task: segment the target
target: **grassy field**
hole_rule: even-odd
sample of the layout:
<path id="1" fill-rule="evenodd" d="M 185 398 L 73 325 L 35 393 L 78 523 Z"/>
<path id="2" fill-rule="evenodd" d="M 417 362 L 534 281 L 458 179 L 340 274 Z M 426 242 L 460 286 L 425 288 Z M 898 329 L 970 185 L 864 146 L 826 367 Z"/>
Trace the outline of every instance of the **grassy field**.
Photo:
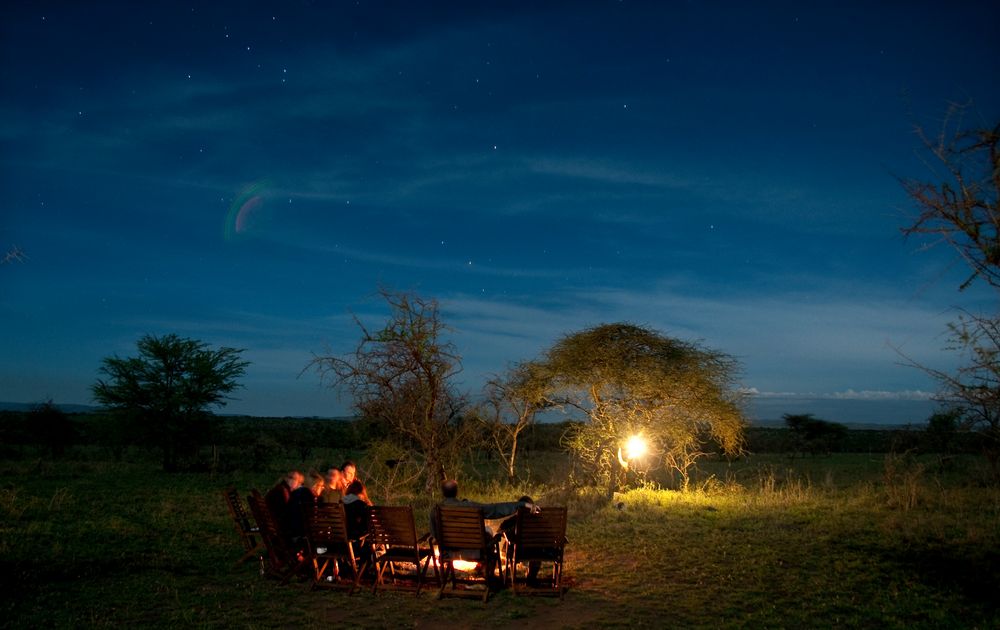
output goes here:
<path id="1" fill-rule="evenodd" d="M 464 483 L 464 495 L 477 499 L 507 500 L 524 493 L 571 509 L 566 576 L 570 588 L 563 602 L 547 598 L 514 598 L 508 590 L 494 595 L 488 603 L 399 593 L 359 594 L 310 590 L 304 581 L 283 586 L 259 576 L 253 564 L 232 567 L 241 549 L 218 490 L 226 486 L 267 488 L 279 473 L 162 474 L 154 462 L 111 463 L 102 461 L 0 461 L 0 625 L 11 627 L 149 626 L 272 627 L 508 627 L 830 627 L 834 626 L 1000 628 L 1000 489 L 983 484 L 977 459 L 898 458 L 860 453 L 826 457 L 757 456 L 732 464 L 706 464 L 689 493 L 643 488 L 619 495 L 610 504 L 596 491 L 575 491 L 542 482 L 514 488 L 486 482 Z M 418 512 L 418 525 L 433 497 L 408 497 Z M 533 470 L 553 470 L 553 463 L 538 459 Z"/>

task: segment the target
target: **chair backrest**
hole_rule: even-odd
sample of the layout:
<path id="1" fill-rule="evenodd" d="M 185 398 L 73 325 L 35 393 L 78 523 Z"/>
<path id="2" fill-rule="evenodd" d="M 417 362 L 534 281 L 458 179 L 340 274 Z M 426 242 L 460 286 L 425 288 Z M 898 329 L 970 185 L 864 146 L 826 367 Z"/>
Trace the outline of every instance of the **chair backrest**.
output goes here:
<path id="1" fill-rule="evenodd" d="M 271 539 L 280 539 L 280 534 L 276 522 L 267 506 L 266 502 L 262 494 L 256 489 L 252 489 L 251 493 L 248 497 L 248 505 L 253 516 L 257 522 L 261 533 L 264 538 L 269 543 Z"/>
<path id="2" fill-rule="evenodd" d="M 372 544 L 405 547 L 414 547 L 417 543 L 417 539 L 412 507 L 408 506 L 371 506 L 369 514 L 369 540 Z"/>
<path id="3" fill-rule="evenodd" d="M 268 558 L 271 565 L 276 567 L 293 560 L 295 555 L 289 547 L 281 533 L 275 520 L 268 507 L 264 497 L 258 490 L 253 489 L 248 497 L 248 504 L 252 515 L 257 522 L 260 534 L 268 551 Z"/>
<path id="4" fill-rule="evenodd" d="M 309 540 L 315 546 L 331 547 L 339 545 L 346 545 L 351 541 L 347 529 L 347 520 L 343 503 L 321 503 L 316 509 L 309 525 Z"/>
<path id="5" fill-rule="evenodd" d="M 434 509 L 436 543 L 443 555 L 452 552 L 472 550 L 481 551 L 484 555 L 488 554 L 489 543 L 485 536 L 483 514 L 482 509 L 477 507 L 437 505 Z"/>
<path id="6" fill-rule="evenodd" d="M 253 531 L 254 527 L 251 521 L 251 517 L 237 491 L 234 487 L 227 487 L 222 492 L 231 516 L 234 521 L 241 531 L 245 533 L 249 533 Z"/>
<path id="7" fill-rule="evenodd" d="M 543 549 L 562 549 L 565 545 L 566 539 L 567 511 L 565 507 L 545 507 L 540 512 L 532 513 L 530 509 L 522 507 L 517 511 L 513 542 L 520 550 Z"/>

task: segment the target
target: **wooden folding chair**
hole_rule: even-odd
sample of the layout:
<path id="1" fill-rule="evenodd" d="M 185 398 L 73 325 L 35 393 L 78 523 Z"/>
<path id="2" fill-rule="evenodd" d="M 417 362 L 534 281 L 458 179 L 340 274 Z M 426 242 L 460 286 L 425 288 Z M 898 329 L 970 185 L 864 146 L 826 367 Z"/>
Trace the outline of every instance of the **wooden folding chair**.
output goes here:
<path id="1" fill-rule="evenodd" d="M 314 569 L 314 580 L 313 587 L 348 588 L 351 595 L 358 588 L 362 574 L 358 567 L 355 546 L 360 551 L 366 537 L 350 538 L 347 529 L 347 520 L 343 503 L 338 502 L 322 504 L 318 506 L 310 522 L 307 538 L 309 555 Z M 345 564 L 352 569 L 352 580 L 350 584 L 345 584 L 340 581 L 341 564 Z"/>
<path id="2" fill-rule="evenodd" d="M 460 560 L 474 561 L 480 564 L 484 574 L 482 601 L 487 602 L 489 594 L 490 580 L 498 557 L 497 544 L 486 534 L 482 509 L 477 507 L 436 505 L 434 509 L 435 535 L 435 543 L 442 569 L 439 573 L 440 585 L 439 598 L 445 596 L 445 588 L 450 583 L 452 588 L 448 594 L 458 596 L 478 596 L 472 591 L 462 592 L 457 589 L 458 581 L 466 585 L 478 583 L 473 577 L 468 575 L 460 580 L 457 576 L 453 561 Z"/>
<path id="3" fill-rule="evenodd" d="M 266 574 L 270 576 L 280 578 L 282 583 L 287 583 L 295 573 L 299 571 L 305 564 L 305 556 L 300 556 L 288 543 L 285 539 L 268 507 L 264 498 L 258 490 L 253 489 L 248 497 L 248 503 L 251 512 L 258 525 L 259 531 L 267 552 L 267 561 Z"/>
<path id="4" fill-rule="evenodd" d="M 558 595 L 561 599 L 563 595 L 561 583 L 564 560 L 564 549 L 567 541 L 566 537 L 567 511 L 565 507 L 546 507 L 534 514 L 529 508 L 521 507 L 517 513 L 513 533 L 508 533 L 509 543 L 507 554 L 507 562 L 513 594 L 517 596 L 517 567 L 518 563 L 547 562 L 552 563 L 551 588 L 546 590 L 531 590 L 532 594 Z"/>
<path id="5" fill-rule="evenodd" d="M 254 522 L 238 492 L 234 487 L 226 487 L 222 492 L 229 512 L 246 552 L 235 562 L 234 566 L 241 564 L 256 556 L 260 563 L 262 572 L 264 568 L 264 560 L 263 556 L 265 549 L 263 542 L 260 538 L 259 529 Z"/>
<path id="6" fill-rule="evenodd" d="M 379 586 L 384 584 L 383 578 L 385 571 L 389 567 L 393 588 L 404 589 L 397 582 L 395 568 L 398 563 L 410 564 L 414 566 L 414 577 L 416 585 L 416 595 L 419 596 L 428 567 L 432 562 L 433 552 L 428 542 L 431 535 L 427 534 L 417 537 L 412 507 L 408 506 L 371 506 L 369 514 L 369 533 L 368 540 L 372 555 L 365 562 L 361 570 L 362 575 L 370 561 L 374 564 L 376 572 L 372 593 L 376 593 Z M 435 564 L 435 576 L 438 569 Z"/>

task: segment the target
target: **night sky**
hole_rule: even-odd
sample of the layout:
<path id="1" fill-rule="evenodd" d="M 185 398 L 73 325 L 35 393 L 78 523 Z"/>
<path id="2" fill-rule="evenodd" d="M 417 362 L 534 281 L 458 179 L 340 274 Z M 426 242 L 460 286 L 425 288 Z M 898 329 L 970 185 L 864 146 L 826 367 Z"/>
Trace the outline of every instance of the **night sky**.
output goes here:
<path id="1" fill-rule="evenodd" d="M 24 252 L 0 267 L 0 401 L 87 403 L 103 356 L 133 356 L 140 335 L 173 333 L 240 349 L 252 364 L 227 414 L 328 416 L 346 414 L 349 404 L 302 370 L 315 352 L 351 350 L 359 337 L 351 314 L 375 327 L 386 317 L 378 286 L 437 298 L 465 365 L 461 386 L 472 393 L 511 362 L 533 358 L 561 335 L 604 322 L 628 320 L 735 355 L 743 364 L 742 386 L 759 393 L 752 416 L 811 411 L 837 421 L 921 421 L 935 383 L 901 364 L 895 347 L 927 365 L 948 370 L 956 360 L 943 350 L 954 307 L 995 309 L 996 294 L 980 285 L 958 292 L 967 270 L 951 251 L 900 235 L 913 211 L 895 176 L 937 179 L 919 150 L 914 124 L 937 131 L 950 103 L 973 103 L 962 124 L 993 126 L 1000 118 L 1000 6 L 995 2 L 874 3 L 620 2 L 521 3 L 327 2 L 5 2 L 1 10 L 0 249 Z"/>

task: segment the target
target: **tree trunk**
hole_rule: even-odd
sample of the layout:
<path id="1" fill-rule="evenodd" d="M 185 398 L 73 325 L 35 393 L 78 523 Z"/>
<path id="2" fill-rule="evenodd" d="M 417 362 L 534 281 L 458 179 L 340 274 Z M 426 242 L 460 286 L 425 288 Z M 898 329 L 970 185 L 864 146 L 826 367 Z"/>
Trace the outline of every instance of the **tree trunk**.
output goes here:
<path id="1" fill-rule="evenodd" d="M 508 471 L 507 469 L 509 483 L 513 484 L 515 481 L 515 466 L 517 447 L 517 436 L 515 433 L 512 440 L 511 449 L 508 462 Z"/>

